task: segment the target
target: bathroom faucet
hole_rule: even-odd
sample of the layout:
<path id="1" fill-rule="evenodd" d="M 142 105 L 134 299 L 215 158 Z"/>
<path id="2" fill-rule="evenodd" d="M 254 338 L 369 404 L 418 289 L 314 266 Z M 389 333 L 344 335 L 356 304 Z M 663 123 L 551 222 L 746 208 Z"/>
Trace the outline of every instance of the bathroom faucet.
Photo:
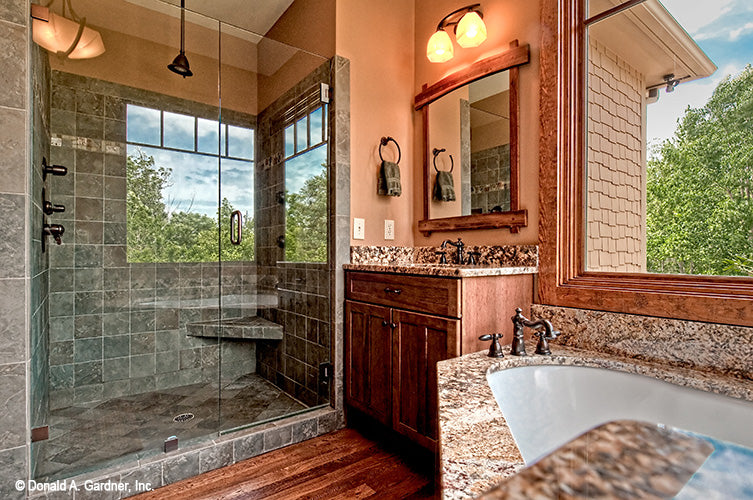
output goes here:
<path id="1" fill-rule="evenodd" d="M 458 238 L 456 242 L 454 242 L 448 239 L 444 240 L 441 245 L 441 249 L 445 249 L 448 244 L 455 246 L 457 250 L 455 256 L 455 263 L 459 265 L 464 264 L 464 250 L 465 246 L 461 239 L 462 238 Z"/>
<path id="2" fill-rule="evenodd" d="M 559 336 L 560 332 L 554 331 L 551 322 L 545 319 L 541 319 L 534 321 L 529 320 L 522 315 L 522 309 L 516 307 L 516 314 L 512 317 L 513 327 L 513 339 L 511 351 L 511 355 L 522 356 L 526 356 L 524 340 L 524 330 L 526 326 L 538 330 L 534 333 L 539 339 L 536 349 L 536 354 L 550 355 L 551 353 L 548 345 L 548 341 Z M 539 331 L 540 327 L 544 329 Z"/>

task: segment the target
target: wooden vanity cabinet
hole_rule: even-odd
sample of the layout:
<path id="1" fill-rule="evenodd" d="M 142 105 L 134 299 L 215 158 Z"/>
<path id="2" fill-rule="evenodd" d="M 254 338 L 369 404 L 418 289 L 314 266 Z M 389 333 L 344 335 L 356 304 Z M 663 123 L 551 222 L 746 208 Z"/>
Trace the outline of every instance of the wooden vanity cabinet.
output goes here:
<path id="1" fill-rule="evenodd" d="M 506 339 L 511 340 L 511 320 L 515 307 L 522 307 L 529 314 L 532 295 L 532 275 L 455 278 L 354 271 L 346 271 L 345 335 L 345 400 L 348 405 L 372 417 L 429 449 L 436 450 L 438 432 L 437 419 L 437 385 L 436 362 L 483 349 L 488 346 L 477 339 L 479 335 L 503 331 Z"/>

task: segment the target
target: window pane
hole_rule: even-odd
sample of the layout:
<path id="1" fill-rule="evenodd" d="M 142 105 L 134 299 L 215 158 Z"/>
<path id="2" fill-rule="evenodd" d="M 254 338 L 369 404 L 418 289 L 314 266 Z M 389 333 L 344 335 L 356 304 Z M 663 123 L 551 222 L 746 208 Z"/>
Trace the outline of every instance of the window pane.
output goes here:
<path id="1" fill-rule="evenodd" d="M 192 153 L 129 145 L 127 163 L 127 257 L 130 262 L 212 262 L 217 260 L 217 187 L 218 158 Z"/>
<path id="2" fill-rule="evenodd" d="M 254 133 L 252 129 L 239 127 L 228 125 L 228 156 L 236 158 L 240 158 L 249 160 L 253 160 Z"/>
<path id="3" fill-rule="evenodd" d="M 219 148 L 219 139 L 220 129 L 218 121 L 210 120 L 199 118 L 198 123 L 197 151 L 209 154 L 218 154 Z"/>
<path id="4" fill-rule="evenodd" d="M 127 107 L 127 141 L 136 143 L 160 146 L 160 131 L 161 127 L 160 120 L 160 111 L 128 104 Z"/>
<path id="5" fill-rule="evenodd" d="M 285 130 L 285 158 L 289 157 L 295 154 L 295 132 L 294 125 L 288 125 Z"/>
<path id="6" fill-rule="evenodd" d="M 753 42 L 753 10 L 743 3 L 704 2 L 697 0 L 666 0 L 646 2 L 588 27 L 587 124 L 587 270 L 707 275 L 753 275 L 753 201 L 749 194 L 753 185 L 750 166 L 753 162 L 753 132 L 749 124 L 750 90 L 753 86 Z"/>
<path id="7" fill-rule="evenodd" d="M 296 122 L 296 152 L 304 151 L 308 146 L 308 134 L 307 130 L 308 118 L 309 117 L 305 116 Z"/>
<path id="8" fill-rule="evenodd" d="M 323 115 L 321 107 L 313 111 L 310 115 L 310 134 L 311 144 L 315 145 L 323 141 L 322 130 L 322 119 Z"/>
<path id="9" fill-rule="evenodd" d="M 183 150 L 194 151 L 195 118 L 191 116 L 173 113 L 163 112 L 164 128 L 164 147 L 179 149 Z"/>
<path id="10" fill-rule="evenodd" d="M 326 143 L 286 162 L 285 167 L 286 209 L 286 226 L 285 251 L 286 261 L 326 262 L 327 236 L 327 180 L 326 173 L 327 149 Z"/>

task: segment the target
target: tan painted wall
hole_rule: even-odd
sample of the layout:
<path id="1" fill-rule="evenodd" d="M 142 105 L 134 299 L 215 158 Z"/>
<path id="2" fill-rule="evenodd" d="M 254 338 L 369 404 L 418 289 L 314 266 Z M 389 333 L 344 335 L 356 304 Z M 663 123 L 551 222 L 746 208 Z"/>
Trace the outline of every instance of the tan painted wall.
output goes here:
<path id="1" fill-rule="evenodd" d="M 335 38 L 336 0 L 296 0 L 264 36 L 273 42 L 260 47 L 260 57 L 264 56 L 264 50 L 275 50 L 274 46 L 277 42 L 301 49 L 294 57 L 274 74 L 269 76 L 259 75 L 258 88 L 259 109 L 263 110 L 299 81 L 324 62 L 335 55 Z"/>
<path id="2" fill-rule="evenodd" d="M 167 66 L 177 54 L 176 48 L 160 44 L 98 27 L 106 44 L 106 52 L 97 58 L 82 60 L 66 60 L 50 55 L 50 64 L 53 69 L 156 92 L 218 107 L 218 70 L 217 59 L 192 53 L 188 42 L 192 39 L 187 36 L 187 54 L 194 76 L 184 79 L 168 70 Z M 233 66 L 222 65 L 223 107 L 255 115 L 257 110 L 256 74 Z M 211 42 L 218 48 L 219 35 L 204 33 L 202 40 Z"/>
<path id="3" fill-rule="evenodd" d="M 351 227 L 353 216 L 366 219 L 365 240 L 351 240 L 352 245 L 381 245 L 388 244 L 413 246 L 413 228 L 418 217 L 414 211 L 415 183 L 413 172 L 415 168 L 414 127 L 412 104 L 414 92 L 413 68 L 414 54 L 413 38 L 414 22 L 414 8 L 412 0 L 342 0 L 337 2 L 337 53 L 350 60 L 351 127 L 350 132 L 351 167 Z M 377 174 L 380 161 L 378 152 L 380 137 L 393 136 L 400 145 L 402 152 L 401 171 L 402 197 L 377 196 Z M 384 241 L 384 219 L 395 220 L 395 241 Z M 390 157 L 385 147 L 385 160 Z"/>
<path id="4" fill-rule="evenodd" d="M 455 46 L 455 57 L 446 63 L 438 64 L 430 63 L 425 57 L 426 43 L 441 19 L 453 10 L 465 6 L 468 2 L 457 0 L 415 0 L 416 17 L 415 34 L 415 71 L 414 94 L 419 92 L 423 84 L 430 84 L 473 62 L 505 50 L 513 39 L 518 39 L 521 44 L 529 43 L 531 50 L 530 62 L 520 68 L 520 191 L 521 207 L 528 209 L 529 225 L 517 234 L 512 234 L 507 230 L 481 230 L 452 233 L 438 233 L 425 237 L 414 228 L 414 245 L 433 245 L 450 236 L 462 236 L 466 243 L 477 244 L 538 244 L 538 207 L 539 73 L 539 43 L 540 36 L 539 1 L 513 2 L 506 0 L 491 0 L 481 3 L 488 34 L 488 40 L 478 48 L 466 49 Z M 422 189 L 420 183 L 421 144 L 417 141 L 414 162 L 416 169 L 416 178 L 414 198 L 414 211 L 418 220 L 422 215 Z M 420 130 L 421 114 L 415 114 L 416 127 Z"/>
<path id="5" fill-rule="evenodd" d="M 588 159 L 587 269 L 597 271 L 632 272 L 645 272 L 646 258 L 645 231 L 645 196 L 646 174 L 643 157 L 645 132 L 643 128 L 645 107 L 642 89 L 646 87 L 643 75 L 602 44 L 592 38 L 589 43 Z"/>

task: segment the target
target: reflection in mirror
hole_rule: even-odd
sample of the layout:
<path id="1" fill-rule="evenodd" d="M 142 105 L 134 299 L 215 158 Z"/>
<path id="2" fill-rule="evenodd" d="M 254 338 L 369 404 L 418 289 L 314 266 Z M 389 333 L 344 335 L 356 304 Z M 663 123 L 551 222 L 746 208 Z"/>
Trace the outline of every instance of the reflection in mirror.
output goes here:
<path id="1" fill-rule="evenodd" d="M 424 142 L 424 220 L 419 221 L 419 230 L 428 235 L 432 232 L 474 229 L 509 228 L 512 233 L 527 225 L 527 211 L 520 208 L 518 198 L 518 93 L 519 67 L 529 61 L 529 47 L 514 40 L 507 51 L 479 61 L 446 77 L 430 86 L 426 85 L 415 98 L 415 109 L 423 109 Z M 439 172 L 449 172 L 454 162 L 455 166 L 451 174 L 455 196 L 432 197 Z M 429 154 L 435 150 L 443 150 L 436 158 Z M 449 182 L 443 179 L 444 190 Z"/>
<path id="2" fill-rule="evenodd" d="M 447 149 L 446 153 L 436 156 L 436 170 L 449 171 L 451 166 L 450 154 L 457 162 L 459 168 L 451 170 L 456 193 L 456 201 L 438 201 L 434 196 L 430 205 L 430 217 L 435 218 L 508 211 L 510 207 L 510 87 L 509 71 L 504 71 L 473 82 L 446 95 L 429 105 L 430 148 Z"/>

